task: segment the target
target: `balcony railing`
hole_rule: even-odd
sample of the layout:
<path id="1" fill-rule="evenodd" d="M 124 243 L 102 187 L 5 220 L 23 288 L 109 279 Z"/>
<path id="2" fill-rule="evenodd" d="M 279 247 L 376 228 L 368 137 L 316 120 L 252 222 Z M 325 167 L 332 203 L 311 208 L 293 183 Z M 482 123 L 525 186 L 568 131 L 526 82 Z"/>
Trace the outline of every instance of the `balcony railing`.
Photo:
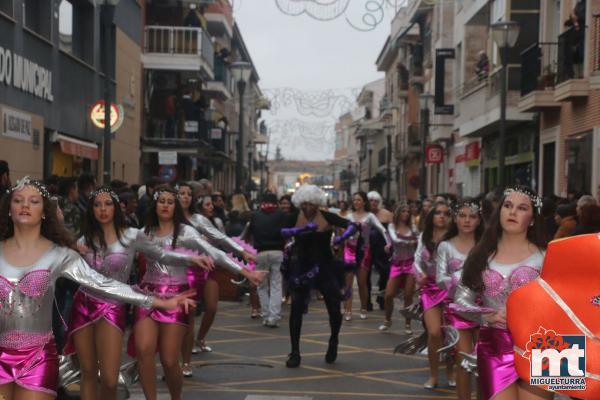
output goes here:
<path id="1" fill-rule="evenodd" d="M 555 87 L 557 68 L 558 43 L 536 43 L 531 46 L 521 53 L 521 96 L 524 96 L 536 90 L 543 90 L 545 89 Z"/>
<path id="2" fill-rule="evenodd" d="M 571 79 L 579 79 L 583 77 L 585 54 L 585 27 L 578 28 L 580 29 L 571 28 L 560 35 L 558 39 L 557 78 L 557 84 L 564 82 Z"/>
<path id="3" fill-rule="evenodd" d="M 145 29 L 145 53 L 151 53 L 169 55 L 178 55 L 199 56 L 203 58 L 212 69 L 214 66 L 214 52 L 212 43 L 209 35 L 200 28 L 188 27 L 160 26 L 147 26 Z"/>

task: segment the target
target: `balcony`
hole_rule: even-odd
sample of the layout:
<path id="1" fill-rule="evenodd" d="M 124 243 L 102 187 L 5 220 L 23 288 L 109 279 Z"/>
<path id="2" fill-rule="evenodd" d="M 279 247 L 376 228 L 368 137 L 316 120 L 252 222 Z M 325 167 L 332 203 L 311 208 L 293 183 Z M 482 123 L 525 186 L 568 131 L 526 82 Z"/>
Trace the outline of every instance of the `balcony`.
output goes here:
<path id="1" fill-rule="evenodd" d="M 213 48 L 210 37 L 201 28 L 187 27 L 161 26 L 145 26 L 145 46 L 142 61 L 146 69 L 165 70 L 198 71 L 203 79 L 213 79 L 214 75 L 213 70 L 214 59 Z"/>
<path id="2" fill-rule="evenodd" d="M 549 108 L 557 108 L 561 106 L 560 102 L 556 102 L 554 91 L 556 79 L 557 63 L 558 43 L 536 43 L 521 53 L 521 95 L 518 105 L 519 110 L 523 112 L 535 112 L 542 111 Z"/>
<path id="3" fill-rule="evenodd" d="M 233 35 L 233 11 L 231 5 L 228 0 L 219 0 L 209 4 L 204 16 L 207 22 L 209 32 L 214 36 L 227 36 L 231 38 Z"/>
<path id="4" fill-rule="evenodd" d="M 233 81 L 231 73 L 222 58 L 215 58 L 214 79 L 206 82 L 205 87 L 205 92 L 211 96 L 214 96 L 223 101 L 231 99 L 233 91 Z"/>
<path id="5" fill-rule="evenodd" d="M 570 101 L 579 98 L 588 96 L 590 87 L 588 80 L 584 77 L 585 55 L 585 30 L 583 27 L 578 30 L 571 28 L 559 35 L 558 48 L 558 59 L 557 82 L 555 90 L 555 101 Z"/>

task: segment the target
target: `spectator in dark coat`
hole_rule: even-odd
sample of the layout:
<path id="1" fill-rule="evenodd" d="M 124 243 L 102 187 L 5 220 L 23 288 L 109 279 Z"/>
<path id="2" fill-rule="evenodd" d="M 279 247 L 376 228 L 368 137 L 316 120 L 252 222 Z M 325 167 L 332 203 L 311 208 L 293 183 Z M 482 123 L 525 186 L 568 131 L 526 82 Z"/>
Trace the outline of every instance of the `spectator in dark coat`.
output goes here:
<path id="1" fill-rule="evenodd" d="M 557 239 L 571 236 L 577 225 L 576 212 L 576 208 L 574 204 L 563 204 L 558 206 L 556 210 L 555 217 L 556 224 L 558 224 L 558 228 L 554 236 L 554 239 Z"/>
<path id="2" fill-rule="evenodd" d="M 579 223 L 573 232 L 573 236 L 591 233 L 596 233 L 600 232 L 600 206 L 593 204 L 588 204 L 581 207 L 578 212 L 579 219 Z"/>

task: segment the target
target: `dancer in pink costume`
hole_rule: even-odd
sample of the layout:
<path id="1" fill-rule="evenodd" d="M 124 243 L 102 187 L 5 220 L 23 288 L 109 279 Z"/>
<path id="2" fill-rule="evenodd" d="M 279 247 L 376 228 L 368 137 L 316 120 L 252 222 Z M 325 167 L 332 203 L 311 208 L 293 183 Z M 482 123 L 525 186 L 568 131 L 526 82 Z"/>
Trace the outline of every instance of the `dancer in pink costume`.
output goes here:
<path id="1" fill-rule="evenodd" d="M 396 209 L 394 213 L 392 223 L 389 224 L 388 229 L 394 248 L 389 277 L 385 291 L 385 320 L 378 330 L 383 331 L 388 330 L 392 324 L 391 318 L 393 310 L 394 300 L 397 294 L 399 286 L 403 284 L 404 290 L 404 307 L 408 307 L 412 304 L 415 290 L 415 281 L 413 273 L 413 268 L 414 256 L 418 240 L 417 232 L 413 230 L 411 220 L 410 210 L 408 204 L 401 204 Z M 410 319 L 405 320 L 405 333 L 410 335 L 412 332 Z"/>
<path id="2" fill-rule="evenodd" d="M 386 240 L 385 251 L 390 251 L 392 243 L 385 229 L 377 217 L 369 211 L 369 206 L 367 195 L 363 192 L 358 192 L 353 195 L 352 202 L 352 213 L 348 214 L 346 218 L 360 227 L 360 230 L 350 239 L 346 243 L 344 249 L 344 263 L 352 268 L 354 268 L 346 272 L 346 284 L 349 289 L 352 288 L 355 274 L 353 269 L 357 269 L 359 291 L 361 304 L 360 319 L 367 319 L 367 313 L 368 293 L 367 282 L 371 261 L 369 242 L 371 228 L 377 229 Z M 344 320 L 349 321 L 352 319 L 352 295 L 345 302 Z"/>
<path id="3" fill-rule="evenodd" d="M 194 347 L 194 335 L 195 317 L 193 313 L 188 314 L 188 329 L 184 338 L 182 348 L 182 355 L 183 361 L 182 370 L 184 378 L 193 376 L 193 370 L 191 366 L 191 356 L 196 353 L 213 351 L 210 347 L 205 344 L 204 338 L 215 317 L 218 301 L 218 287 L 214 275 L 214 271 L 210 272 L 193 269 L 188 269 L 188 284 L 197 291 L 197 301 L 204 301 L 204 312 L 202 321 L 205 332 L 198 341 L 198 345 Z M 186 183 L 180 183 L 177 187 L 179 202 L 186 218 L 195 229 L 200 233 L 213 245 L 230 254 L 228 258 L 242 268 L 249 269 L 234 258 L 233 255 L 252 262 L 255 258 L 251 251 L 219 230 L 204 214 L 194 213 L 193 205 L 197 203 L 193 195 L 192 187 Z M 208 285 L 208 290 L 205 290 Z"/>
<path id="4" fill-rule="evenodd" d="M 423 232 L 420 236 L 417 249 L 415 253 L 414 266 L 417 284 L 420 291 L 420 298 L 423 308 L 423 318 L 427 333 L 427 343 L 430 372 L 430 377 L 424 384 L 425 389 L 435 389 L 438 384 L 438 372 L 439 356 L 436 351 L 441 347 L 443 341 L 442 322 L 443 302 L 447 295 L 447 291 L 439 288 L 436 283 L 436 264 L 437 248 L 447 231 L 450 214 L 449 206 L 444 202 L 436 202 L 425 219 Z M 454 386 L 453 369 L 452 364 L 448 363 L 447 368 L 448 382 L 450 387 Z"/>
<path id="5" fill-rule="evenodd" d="M 98 291 L 82 287 L 75 293 L 69 324 L 69 334 L 64 354 L 77 353 L 81 371 L 81 399 L 95 399 L 97 392 L 98 372 L 100 372 L 100 394 L 102 399 L 115 399 L 121 356 L 123 335 L 125 328 L 126 310 L 124 304 L 118 301 L 112 300 Z M 208 256 L 195 256 L 166 251 L 159 246 L 151 242 L 144 232 L 133 228 L 125 228 L 123 214 L 119 205 L 119 197 L 107 187 L 91 193 L 84 221 L 83 237 L 78 240 L 78 246 L 87 263 L 98 272 L 107 277 L 127 284 L 136 252 L 140 252 L 148 257 L 157 259 L 164 263 L 185 267 L 194 264 L 210 269 L 214 267 L 212 261 Z M 196 268 L 202 271 L 206 269 Z"/>
<path id="6" fill-rule="evenodd" d="M 167 385 L 172 399 L 179 400 L 181 396 L 182 382 L 182 372 L 178 360 L 187 327 L 188 316 L 180 312 L 165 312 L 158 310 L 146 310 L 138 308 L 135 316 L 134 335 L 135 339 L 130 344 L 130 355 L 134 346 L 140 375 L 140 380 L 146 399 L 156 400 L 156 368 L 153 355 L 158 347 Z M 212 257 L 216 265 L 242 275 L 255 284 L 261 281 L 263 274 L 242 269 L 223 252 L 213 247 L 201 237 L 195 229 L 185 224 L 186 220 L 178 199 L 178 191 L 167 185 L 162 185 L 156 188 L 148 213 L 145 230 L 154 242 L 164 248 L 183 253 L 200 251 Z M 141 289 L 149 293 L 168 298 L 184 291 L 189 287 L 187 268 L 163 264 L 157 260 L 148 258 L 147 269 L 140 285 Z"/>
<path id="7" fill-rule="evenodd" d="M 477 344 L 477 359 L 481 399 L 509 400 L 538 399 L 552 399 L 552 395 L 519 379 L 515 368 L 513 342 L 510 332 L 506 329 L 506 301 L 511 292 L 537 278 L 542 267 L 545 252 L 546 240 L 541 209 L 542 201 L 530 188 L 519 186 L 505 190 L 500 206 L 491 218 L 490 225 L 479 242 L 471 251 L 464 264 L 461 282 L 457 288 L 451 308 L 472 319 L 479 319 L 481 323 L 480 335 Z M 481 299 L 482 304 L 478 303 L 477 298 Z"/>
<path id="8" fill-rule="evenodd" d="M 19 181 L 0 202 L 0 394 L 6 400 L 31 399 L 50 399 L 55 397 L 58 383 L 58 356 L 52 332 L 52 310 L 54 303 L 55 282 L 60 277 L 74 280 L 83 286 L 116 300 L 135 304 L 140 307 L 156 307 L 171 309 L 183 308 L 185 313 L 192 302 L 189 298 L 193 293 L 185 292 L 166 300 L 143 294 L 116 280 L 108 278 L 92 269 L 79 254 L 70 248 L 72 244 L 69 234 L 58 221 L 57 211 L 44 185 L 27 177 Z"/>
<path id="9" fill-rule="evenodd" d="M 457 346 L 456 364 L 457 368 L 457 394 L 459 400 L 471 400 L 471 385 L 469 372 L 460 367 L 463 357 L 460 353 L 471 353 L 478 334 L 478 324 L 474 322 L 461 317 L 448 307 L 453 300 L 456 287 L 461 277 L 463 264 L 468 254 L 482 236 L 484 228 L 479 205 L 470 199 L 462 199 L 455 208 L 454 215 L 450 228 L 439 245 L 437 251 L 437 264 L 436 281 L 441 290 L 446 290 L 448 294 L 445 300 L 444 314 L 445 324 L 454 326 L 459 331 L 459 340 Z"/>

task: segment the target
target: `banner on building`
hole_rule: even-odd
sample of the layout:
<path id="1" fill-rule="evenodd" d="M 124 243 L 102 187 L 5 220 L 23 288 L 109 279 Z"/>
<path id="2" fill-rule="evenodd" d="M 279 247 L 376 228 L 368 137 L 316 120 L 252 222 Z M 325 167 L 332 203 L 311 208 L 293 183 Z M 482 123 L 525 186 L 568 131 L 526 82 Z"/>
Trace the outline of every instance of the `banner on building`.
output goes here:
<path id="1" fill-rule="evenodd" d="M 159 165 L 177 165 L 177 152 L 175 151 L 159 151 L 158 154 Z"/>
<path id="2" fill-rule="evenodd" d="M 4 107 L 2 110 L 2 135 L 16 139 L 31 142 L 32 140 L 32 119 L 30 115 L 23 113 Z"/>
<path id="3" fill-rule="evenodd" d="M 430 144 L 426 146 L 426 163 L 431 164 L 439 164 L 443 163 L 444 159 L 444 149 L 441 145 L 435 144 Z"/>
<path id="4" fill-rule="evenodd" d="M 446 59 L 455 59 L 455 50 L 452 48 L 440 48 L 436 49 L 435 72 L 435 96 L 434 100 L 435 108 L 434 113 L 438 115 L 454 115 L 454 106 L 445 103 L 445 83 Z"/>

